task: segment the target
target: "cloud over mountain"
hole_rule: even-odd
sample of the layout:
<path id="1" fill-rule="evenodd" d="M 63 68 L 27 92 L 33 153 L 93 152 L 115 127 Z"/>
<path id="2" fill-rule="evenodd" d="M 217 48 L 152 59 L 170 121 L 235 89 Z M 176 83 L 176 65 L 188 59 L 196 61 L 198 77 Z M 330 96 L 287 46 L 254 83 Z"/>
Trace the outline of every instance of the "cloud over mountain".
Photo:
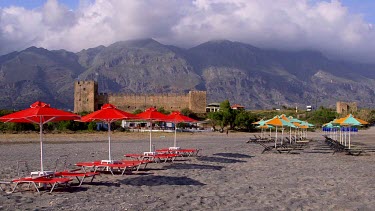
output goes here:
<path id="1" fill-rule="evenodd" d="M 73 11 L 56 0 L 48 0 L 42 7 L 30 10 L 19 7 L 12 7 L 0 8 L 0 55 L 16 50 L 21 50 L 33 45 L 50 49 L 64 49 L 75 51 L 100 45 L 108 45 L 117 41 L 150 37 L 167 44 L 190 47 L 208 40 L 226 39 L 244 42 L 265 48 L 294 49 L 307 49 L 318 50 L 333 58 L 354 60 L 375 63 L 375 32 L 372 24 L 365 22 L 361 14 L 353 14 L 337 0 L 319 2 L 308 0 L 285 0 L 281 1 L 267 0 L 197 0 L 191 1 L 169 0 L 130 0 L 124 1 L 108 0 L 82 1 L 79 7 Z"/>

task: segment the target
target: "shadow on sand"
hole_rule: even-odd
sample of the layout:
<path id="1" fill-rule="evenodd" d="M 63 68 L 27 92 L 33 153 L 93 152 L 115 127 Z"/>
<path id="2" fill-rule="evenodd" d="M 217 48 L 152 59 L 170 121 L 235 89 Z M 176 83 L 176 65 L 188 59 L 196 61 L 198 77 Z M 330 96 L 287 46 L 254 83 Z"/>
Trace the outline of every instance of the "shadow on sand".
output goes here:
<path id="1" fill-rule="evenodd" d="M 203 157 L 198 157 L 197 160 L 202 161 L 212 162 L 221 163 L 232 163 L 247 162 L 245 161 L 234 159 L 225 158 L 219 157 L 215 157 L 201 156 Z"/>
<path id="2" fill-rule="evenodd" d="M 194 164 L 176 163 L 172 163 L 174 164 L 165 167 L 165 168 L 170 169 L 195 169 L 216 170 L 220 170 L 224 167 L 223 166 L 209 165 L 198 164 Z"/>
<path id="3" fill-rule="evenodd" d="M 256 156 L 247 155 L 245 154 L 235 153 L 215 153 L 217 154 L 212 154 L 214 155 L 223 157 L 234 158 L 251 158 Z"/>
<path id="4" fill-rule="evenodd" d="M 171 185 L 175 185 L 186 186 L 190 185 L 201 186 L 205 185 L 205 184 L 187 177 L 183 177 L 163 176 L 157 176 L 149 175 L 147 176 L 143 176 L 135 178 L 130 178 L 124 179 L 119 181 L 119 183 L 126 185 L 137 186 L 152 186 Z"/>

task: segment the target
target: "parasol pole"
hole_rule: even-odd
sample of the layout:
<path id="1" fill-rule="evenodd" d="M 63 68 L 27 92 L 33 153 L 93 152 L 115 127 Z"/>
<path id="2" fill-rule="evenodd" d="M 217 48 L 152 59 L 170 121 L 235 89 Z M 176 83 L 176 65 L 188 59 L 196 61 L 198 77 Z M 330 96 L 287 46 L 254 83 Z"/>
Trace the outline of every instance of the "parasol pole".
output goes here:
<path id="1" fill-rule="evenodd" d="M 291 128 L 290 126 L 289 137 L 290 144 L 292 143 L 291 136 L 292 138 L 291 132 L 292 134 Z"/>
<path id="2" fill-rule="evenodd" d="M 177 129 L 177 125 L 175 121 L 175 130 L 174 143 L 174 147 L 176 147 L 176 139 Z"/>
<path id="3" fill-rule="evenodd" d="M 150 152 L 152 152 L 152 121 L 150 121 Z"/>
<path id="4" fill-rule="evenodd" d="M 351 146 L 350 138 L 351 140 L 351 127 L 349 124 L 349 144 L 348 142 L 349 146 L 349 150 Z"/>
<path id="5" fill-rule="evenodd" d="M 277 127 L 276 125 L 276 129 L 275 142 L 275 149 L 277 146 Z"/>
<path id="6" fill-rule="evenodd" d="M 272 128 L 270 126 L 270 139 L 272 137 L 272 133 L 271 132 Z"/>
<path id="7" fill-rule="evenodd" d="M 108 133 L 109 147 L 108 154 L 109 152 L 109 162 L 112 162 L 111 157 L 111 136 L 110 138 L 111 133 L 110 135 L 111 129 L 111 125 L 109 121 L 107 122 L 108 126 Z"/>
<path id="8" fill-rule="evenodd" d="M 42 116 L 40 116 L 40 120 L 39 124 L 40 130 L 40 156 L 41 158 L 40 163 L 41 171 L 39 175 L 43 174 L 44 170 L 43 165 L 43 145 L 42 141 L 43 137 L 42 136 L 43 134 L 42 129 L 43 131 Z"/>

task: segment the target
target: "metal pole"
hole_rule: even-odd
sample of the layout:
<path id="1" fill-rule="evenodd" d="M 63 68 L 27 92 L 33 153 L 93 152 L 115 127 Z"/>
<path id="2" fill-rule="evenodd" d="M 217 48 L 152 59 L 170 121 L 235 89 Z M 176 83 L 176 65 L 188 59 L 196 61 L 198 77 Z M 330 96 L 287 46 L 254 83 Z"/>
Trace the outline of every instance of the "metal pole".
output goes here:
<path id="1" fill-rule="evenodd" d="M 276 129 L 275 142 L 275 149 L 277 146 L 277 127 L 276 125 Z"/>
<path id="2" fill-rule="evenodd" d="M 351 144 L 350 140 L 351 134 L 351 126 L 349 126 L 349 150 L 351 148 Z"/>
<path id="3" fill-rule="evenodd" d="M 152 152 L 152 121 L 150 121 L 150 152 Z"/>
<path id="4" fill-rule="evenodd" d="M 289 135 L 289 139 L 291 145 L 292 140 L 291 139 L 291 126 L 290 128 Z"/>
<path id="5" fill-rule="evenodd" d="M 40 130 L 40 156 L 41 160 L 40 161 L 41 172 L 39 173 L 40 175 L 43 174 L 44 170 L 43 165 L 43 145 L 42 141 L 43 137 L 42 138 L 43 133 L 42 131 L 43 129 L 42 118 L 40 115 L 40 124 L 39 122 Z"/>
<path id="6" fill-rule="evenodd" d="M 175 122 L 175 130 L 174 143 L 174 147 L 176 147 L 176 134 L 177 128 L 177 124 Z"/>
<path id="7" fill-rule="evenodd" d="M 111 162 L 112 161 L 111 156 L 111 139 L 110 135 L 111 129 L 111 123 L 109 122 L 107 122 L 108 126 L 108 133 L 109 147 L 108 154 L 109 152 L 109 162 Z"/>

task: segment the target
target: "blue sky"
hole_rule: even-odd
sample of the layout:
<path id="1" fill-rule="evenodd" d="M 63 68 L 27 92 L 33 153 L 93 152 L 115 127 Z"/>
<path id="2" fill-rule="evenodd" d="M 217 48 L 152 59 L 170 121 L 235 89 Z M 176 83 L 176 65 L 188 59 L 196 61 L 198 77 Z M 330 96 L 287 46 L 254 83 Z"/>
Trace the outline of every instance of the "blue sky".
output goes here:
<path id="1" fill-rule="evenodd" d="M 43 6 L 47 0 L 0 0 L 0 7 L 16 6 L 20 6 L 24 7 L 28 9 L 32 9 Z M 79 4 L 79 0 L 59 0 L 59 2 L 60 2 L 67 6 L 71 9 L 76 9 Z"/>
<path id="2" fill-rule="evenodd" d="M 363 14 L 364 19 L 369 22 L 371 23 L 375 23 L 375 0 L 343 0 L 341 1 L 344 6 L 348 7 L 351 13 L 358 13 Z"/>
<path id="3" fill-rule="evenodd" d="M 262 48 L 270 48 L 284 50 L 312 50 L 321 52 L 330 58 L 375 63 L 375 0 L 221 0 L 0 0 L 0 55 L 15 51 L 19 51 L 31 46 L 42 47 L 50 50 L 63 49 L 75 52 L 101 45 L 107 46 L 115 42 L 135 39 L 152 38 L 164 44 L 173 45 L 185 48 L 189 48 L 208 41 L 224 39 L 246 43 Z"/>

